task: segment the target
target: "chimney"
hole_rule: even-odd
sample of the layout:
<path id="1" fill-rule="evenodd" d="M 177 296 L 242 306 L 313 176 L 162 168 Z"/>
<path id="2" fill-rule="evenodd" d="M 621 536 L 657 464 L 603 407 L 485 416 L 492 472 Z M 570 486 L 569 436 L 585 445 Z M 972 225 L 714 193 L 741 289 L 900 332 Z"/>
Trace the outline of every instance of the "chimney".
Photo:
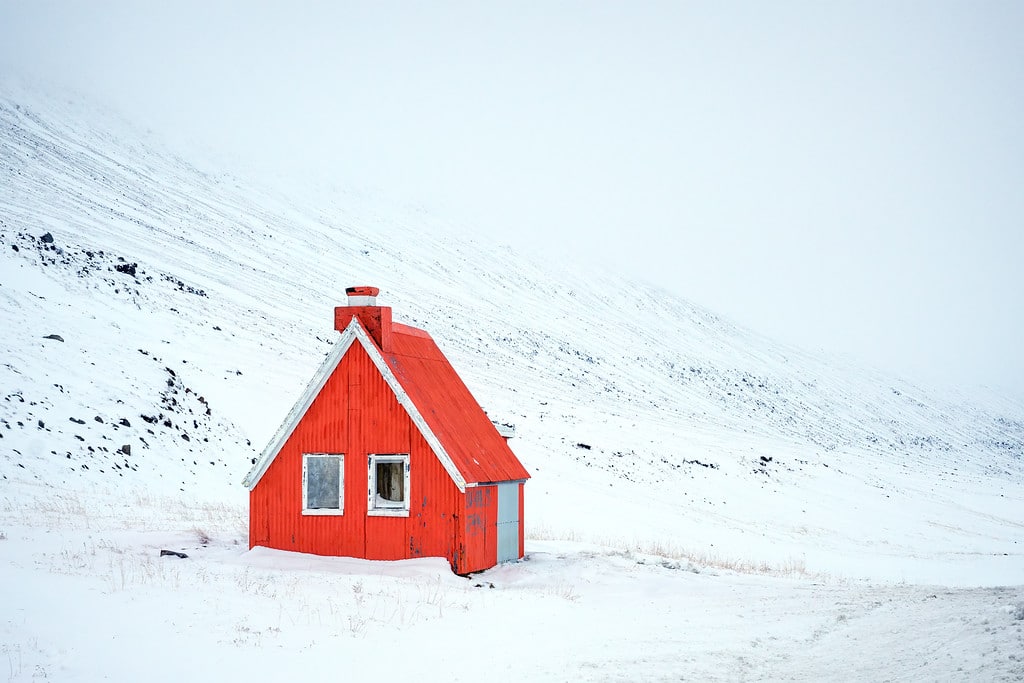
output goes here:
<path id="1" fill-rule="evenodd" d="M 386 353 L 391 351 L 392 311 L 390 307 L 377 307 L 376 298 L 379 292 L 379 288 L 366 286 L 355 286 L 346 288 L 347 305 L 335 307 L 335 329 L 342 332 L 349 324 L 353 317 L 357 318 L 380 350 Z"/>

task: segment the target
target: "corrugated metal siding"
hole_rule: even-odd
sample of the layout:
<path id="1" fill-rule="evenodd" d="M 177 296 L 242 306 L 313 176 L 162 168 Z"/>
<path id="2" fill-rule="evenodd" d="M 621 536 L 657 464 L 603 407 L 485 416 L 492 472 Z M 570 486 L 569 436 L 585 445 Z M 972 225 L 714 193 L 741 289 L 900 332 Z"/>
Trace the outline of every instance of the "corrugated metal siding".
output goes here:
<path id="1" fill-rule="evenodd" d="M 454 566 L 459 548 L 456 530 L 462 503 L 462 495 L 423 437 L 409 422 L 412 446 L 410 461 L 410 512 L 405 533 L 407 544 L 405 557 L 436 556 L 446 557 Z"/>
<path id="2" fill-rule="evenodd" d="M 497 541 L 496 559 L 498 563 L 519 559 L 519 485 L 515 483 L 499 483 L 497 487 L 497 517 L 496 521 Z"/>
<path id="3" fill-rule="evenodd" d="M 462 508 L 462 496 L 361 346 L 353 344 L 250 495 L 250 544 L 324 555 L 342 555 L 390 560 L 421 556 L 445 556 L 455 566 L 460 545 L 457 520 Z M 367 455 L 371 453 L 410 453 L 410 513 L 408 517 L 367 517 Z M 302 456 L 303 452 L 345 453 L 345 507 L 343 515 L 302 516 Z"/>
<path id="4" fill-rule="evenodd" d="M 525 485 L 521 482 L 518 487 L 519 509 L 519 558 L 525 557 L 525 535 L 524 531 L 525 523 L 524 518 L 525 506 L 524 493 Z"/>
<path id="5" fill-rule="evenodd" d="M 498 523 L 511 522 L 519 522 L 519 516 L 518 484 L 512 483 L 503 483 L 497 485 L 498 497 Z"/>
<path id="6" fill-rule="evenodd" d="M 459 574 L 493 567 L 497 554 L 498 494 L 494 486 L 469 487 L 463 495 L 405 411 L 363 347 L 353 343 L 250 493 L 250 544 L 324 555 L 344 555 L 388 560 L 422 556 L 446 557 Z M 383 353 L 383 358 L 467 482 L 485 483 L 528 479 L 527 473 L 427 332 L 396 324 L 391 331 L 392 353 Z M 367 517 L 367 456 L 372 453 L 408 453 L 410 457 L 409 517 Z M 302 515 L 302 453 L 345 453 L 345 507 L 343 515 Z M 523 555 L 523 527 L 520 520 L 518 532 L 519 557 Z M 519 483 L 519 520 L 522 516 L 522 487 Z"/>
<path id="7" fill-rule="evenodd" d="M 384 353 L 385 360 L 434 433 L 438 437 L 461 474 L 471 484 L 529 479 L 529 475 L 438 347 L 426 332 L 395 323 L 392 335 L 392 354 Z"/>
<path id="8" fill-rule="evenodd" d="M 494 566 L 497 554 L 497 535 L 496 531 L 497 511 L 497 492 L 495 486 L 481 486 L 467 489 L 464 495 L 464 556 L 463 561 L 457 571 L 463 574 L 482 570 Z"/>

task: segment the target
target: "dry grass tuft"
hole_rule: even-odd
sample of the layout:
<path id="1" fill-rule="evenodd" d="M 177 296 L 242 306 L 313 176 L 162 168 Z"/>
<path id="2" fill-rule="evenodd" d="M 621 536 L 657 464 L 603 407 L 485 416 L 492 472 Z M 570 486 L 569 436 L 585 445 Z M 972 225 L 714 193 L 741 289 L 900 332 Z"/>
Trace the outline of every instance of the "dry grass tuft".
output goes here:
<path id="1" fill-rule="evenodd" d="M 714 552 L 696 550 L 682 546 L 672 541 L 658 540 L 628 540 L 621 538 L 588 536 L 574 530 L 557 531 L 541 526 L 530 528 L 526 535 L 531 540 L 557 540 L 592 544 L 606 547 L 613 551 L 629 555 L 648 556 L 664 560 L 661 564 L 677 568 L 680 561 L 689 564 L 688 570 L 698 572 L 703 569 L 715 569 L 739 573 L 785 577 L 822 578 L 819 574 L 808 572 L 804 559 L 791 558 L 779 563 L 730 557 Z"/>

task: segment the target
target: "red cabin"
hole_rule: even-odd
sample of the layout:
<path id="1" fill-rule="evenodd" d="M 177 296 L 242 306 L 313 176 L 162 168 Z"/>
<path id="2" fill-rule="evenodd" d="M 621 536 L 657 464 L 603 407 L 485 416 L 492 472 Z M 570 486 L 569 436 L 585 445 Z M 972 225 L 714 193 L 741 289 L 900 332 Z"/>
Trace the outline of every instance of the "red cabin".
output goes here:
<path id="1" fill-rule="evenodd" d="M 376 305 L 377 287 L 348 288 L 348 306 L 335 308 L 335 326 L 341 337 L 245 480 L 250 490 L 250 545 L 317 554 L 389 560 L 429 556 L 446 557 L 457 574 L 465 574 L 523 557 L 523 486 L 529 475 L 431 337 L 422 330 L 392 322 L 392 308 Z"/>

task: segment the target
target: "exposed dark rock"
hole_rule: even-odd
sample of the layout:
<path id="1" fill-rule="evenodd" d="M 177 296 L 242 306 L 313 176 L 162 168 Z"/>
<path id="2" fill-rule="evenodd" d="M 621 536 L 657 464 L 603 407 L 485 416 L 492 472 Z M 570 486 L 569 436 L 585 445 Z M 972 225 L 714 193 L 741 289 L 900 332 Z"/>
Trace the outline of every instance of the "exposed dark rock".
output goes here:
<path id="1" fill-rule="evenodd" d="M 120 425 L 127 427 L 131 427 L 130 422 L 125 418 L 121 418 L 119 422 Z"/>
<path id="2" fill-rule="evenodd" d="M 171 556 L 183 559 L 187 559 L 188 555 L 184 553 L 165 549 L 160 550 L 160 557 Z"/>
<path id="3" fill-rule="evenodd" d="M 64 341 L 63 337 L 57 334 L 51 334 L 43 337 L 45 339 L 49 339 L 64 342 Z"/>
<path id="4" fill-rule="evenodd" d="M 115 271 L 126 274 L 132 277 L 136 277 L 137 267 L 137 263 L 127 263 L 123 264 L 119 264 L 115 265 Z"/>
<path id="5" fill-rule="evenodd" d="M 161 279 L 174 285 L 180 291 L 204 297 L 208 296 L 205 291 L 186 284 L 176 277 L 166 274 L 161 274 Z M 171 310 L 177 312 L 173 307 Z"/>
<path id="6" fill-rule="evenodd" d="M 691 464 L 696 465 L 710 469 L 718 469 L 718 465 L 714 463 L 705 463 L 701 461 L 695 459 L 691 460 L 685 460 L 681 461 L 685 464 Z"/>
<path id="7" fill-rule="evenodd" d="M 39 238 L 43 243 L 47 244 L 51 244 L 55 241 L 51 233 L 47 232 Z"/>
<path id="8" fill-rule="evenodd" d="M 80 424 L 85 424 L 85 422 L 86 421 L 72 417 L 68 419 L 73 423 Z"/>
<path id="9" fill-rule="evenodd" d="M 130 456 L 131 454 L 131 446 L 128 444 L 124 444 L 119 450 L 119 452 L 123 453 L 125 455 Z"/>
<path id="10" fill-rule="evenodd" d="M 98 415 L 94 417 L 94 421 L 98 422 L 99 423 L 104 423 L 104 421 L 101 416 L 98 416 Z"/>

